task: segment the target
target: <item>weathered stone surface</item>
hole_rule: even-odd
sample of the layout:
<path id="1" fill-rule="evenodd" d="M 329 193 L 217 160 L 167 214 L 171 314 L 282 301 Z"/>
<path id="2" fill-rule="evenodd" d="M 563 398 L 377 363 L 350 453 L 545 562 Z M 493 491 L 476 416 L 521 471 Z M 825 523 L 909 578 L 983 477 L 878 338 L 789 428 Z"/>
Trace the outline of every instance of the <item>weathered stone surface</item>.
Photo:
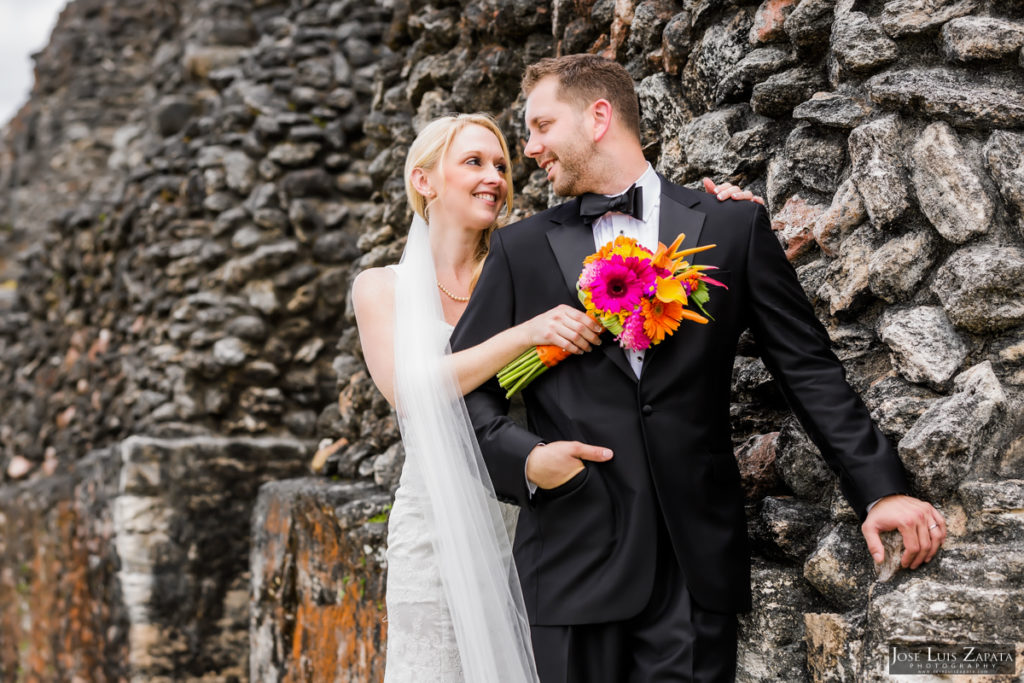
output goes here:
<path id="1" fill-rule="evenodd" d="M 260 489 L 253 518 L 251 559 L 253 608 L 249 680 L 291 680 L 313 670 L 333 680 L 379 680 L 383 674 L 386 627 L 384 601 L 386 520 L 391 498 L 365 483 L 333 483 L 323 479 L 297 479 L 267 484 Z"/>
<path id="2" fill-rule="evenodd" d="M 790 49 L 780 46 L 768 46 L 752 50 L 741 59 L 725 74 L 717 85 L 715 96 L 717 102 L 730 101 L 739 96 L 749 93 L 750 88 L 770 75 L 798 64 L 797 54 Z"/>
<path id="3" fill-rule="evenodd" d="M 732 133 L 739 126 L 744 108 L 742 104 L 734 107 L 709 113 L 695 119 L 686 124 L 681 133 L 680 140 L 686 161 L 688 174 L 692 176 L 726 174 L 734 168 L 738 160 L 734 154 L 727 153 L 727 146 Z"/>
<path id="4" fill-rule="evenodd" d="M 869 73 L 896 60 L 899 54 L 898 46 L 863 12 L 850 12 L 837 18 L 832 27 L 831 38 L 832 55 L 838 66 L 838 77 L 844 80 L 848 75 Z"/>
<path id="5" fill-rule="evenodd" d="M 1017 224 L 1024 235 L 1024 135 L 1005 131 L 996 131 L 988 138 L 983 151 L 988 170 L 996 182 L 1002 197 L 1006 204 L 1017 217 Z"/>
<path id="6" fill-rule="evenodd" d="M 831 314 L 849 310 L 862 303 L 869 290 L 869 260 L 874 251 L 875 233 L 870 227 L 865 225 L 851 232 L 842 244 L 838 257 L 829 264 L 824 283 L 818 291 L 818 296 L 828 303 Z"/>
<path id="7" fill-rule="evenodd" d="M 924 642 L 957 646 L 964 641 L 991 643 L 1000 643 L 1009 638 L 1019 637 L 1024 619 L 1024 591 L 1017 589 L 993 588 L 982 585 L 956 585 L 920 578 L 913 578 L 900 586 L 900 590 L 887 593 L 871 601 L 868 611 L 869 626 L 887 634 L 895 642 L 908 644 Z M 871 668 L 884 672 L 884 662 L 878 660 Z M 872 658 L 882 660 L 886 653 L 880 652 Z"/>
<path id="8" fill-rule="evenodd" d="M 837 189 L 833 197 L 832 204 L 816 220 L 812 230 L 816 241 L 823 251 L 830 256 L 836 256 L 841 245 L 841 241 L 848 232 L 867 218 L 867 212 L 853 177 L 844 181 Z"/>
<path id="9" fill-rule="evenodd" d="M 890 36 L 897 37 L 919 33 L 940 26 L 950 20 L 973 12 L 980 5 L 979 0 L 894 0 L 885 4 L 880 17 L 882 26 Z"/>
<path id="10" fill-rule="evenodd" d="M 817 92 L 808 100 L 798 105 L 792 112 L 793 118 L 800 119 L 827 126 L 845 129 L 851 129 L 857 127 L 871 115 L 874 111 L 870 104 L 862 99 L 833 92 Z"/>
<path id="11" fill-rule="evenodd" d="M 751 23 L 751 17 L 746 11 L 738 10 L 709 28 L 694 46 L 682 74 L 683 91 L 691 110 L 702 113 L 711 109 L 715 101 L 715 86 L 750 49 L 747 38 Z"/>
<path id="12" fill-rule="evenodd" d="M 779 436 L 776 448 L 776 466 L 786 485 L 801 498 L 817 501 L 821 500 L 829 495 L 835 478 L 822 458 L 820 452 L 796 421 L 791 418 L 785 422 Z"/>
<path id="13" fill-rule="evenodd" d="M 856 608 L 867 602 L 868 588 L 874 579 L 873 562 L 858 526 L 850 524 L 836 524 L 820 542 L 813 553 L 804 564 L 803 573 L 805 579 L 833 605 L 846 609 Z"/>
<path id="14" fill-rule="evenodd" d="M 988 232 L 992 223 L 994 207 L 964 148 L 950 126 L 942 122 L 930 124 L 920 135 L 911 150 L 911 173 L 921 210 L 944 238 L 955 243 L 963 243 L 974 237 Z"/>
<path id="15" fill-rule="evenodd" d="M 826 42 L 834 19 L 833 13 L 836 0 L 800 0 L 799 4 L 795 7 L 785 19 L 784 28 L 791 41 L 796 45 L 803 47 L 812 47 Z"/>
<path id="16" fill-rule="evenodd" d="M 784 24 L 785 20 L 796 5 L 798 0 L 764 0 L 755 13 L 749 36 L 749 41 L 753 46 L 765 43 L 777 42 L 787 39 Z"/>
<path id="17" fill-rule="evenodd" d="M 909 207 L 906 172 L 897 153 L 901 146 L 901 123 L 897 116 L 888 116 L 858 127 L 851 132 L 849 139 L 849 151 L 856 185 L 872 223 L 879 227 L 884 227 L 898 219 Z"/>
<path id="18" fill-rule="evenodd" d="M 803 612 L 822 608 L 820 601 L 801 579 L 798 569 L 757 561 L 752 568 L 753 609 L 739 617 L 739 641 L 736 680 L 745 683 L 770 680 L 803 681 L 806 654 Z"/>
<path id="19" fill-rule="evenodd" d="M 774 74 L 754 86 L 751 99 L 751 106 L 754 111 L 765 116 L 780 117 L 791 112 L 796 105 L 806 100 L 818 91 L 827 89 L 827 82 L 820 68 L 807 66 L 798 66 L 783 72 Z"/>
<path id="20" fill-rule="evenodd" d="M 1024 289 L 1024 249 L 1016 247 L 1002 247 L 991 245 L 980 245 L 959 250 L 940 267 L 932 287 L 953 323 L 959 327 L 981 333 L 1009 328 L 1024 322 L 1024 298 L 1021 294 Z"/>
<path id="21" fill-rule="evenodd" d="M 878 323 L 878 335 L 888 345 L 893 355 L 893 365 L 908 381 L 924 383 L 937 389 L 943 389 L 960 367 L 970 351 L 939 306 L 921 306 L 907 309 L 892 309 L 883 314 Z"/>
<path id="22" fill-rule="evenodd" d="M 972 16 L 953 19 L 944 25 L 941 31 L 942 47 L 947 59 L 952 61 L 987 60 L 997 59 L 1014 54 L 1024 46 L 1024 24 L 991 17 Z"/>
<path id="23" fill-rule="evenodd" d="M 798 195 L 793 195 L 772 220 L 772 229 L 778 232 L 782 240 L 787 258 L 791 261 L 796 260 L 808 253 L 815 245 L 813 230 L 816 221 L 824 211 L 825 207 L 807 202 Z"/>
<path id="24" fill-rule="evenodd" d="M 933 404 L 921 417 L 899 443 L 900 456 L 917 488 L 930 500 L 939 500 L 954 490 L 969 471 L 975 459 L 997 429 L 1007 398 L 992 370 L 991 364 L 988 360 L 962 373 L 956 380 L 956 393 Z"/>
<path id="25" fill-rule="evenodd" d="M 769 494 L 778 491 L 782 484 L 775 467 L 777 432 L 767 434 L 755 435 L 746 440 L 735 452 L 745 496 L 748 503 L 757 502 Z"/>
<path id="26" fill-rule="evenodd" d="M 804 613 L 807 648 L 807 664 L 808 672 L 814 681 L 843 681 L 862 680 L 861 661 L 864 644 L 858 636 L 862 633 L 863 625 L 856 620 L 852 620 L 845 615 L 829 613 Z"/>
<path id="27" fill-rule="evenodd" d="M 870 257 L 868 278 L 871 290 L 874 295 L 890 303 L 894 303 L 908 298 L 916 291 L 919 284 L 931 269 L 935 262 L 936 250 L 935 239 L 930 232 L 919 231 L 909 233 L 885 243 Z"/>
<path id="28" fill-rule="evenodd" d="M 916 68 L 881 73 L 869 79 L 866 85 L 872 100 L 878 104 L 945 120 L 955 126 L 984 128 L 997 127 L 1018 127 L 1024 125 L 1024 100 L 1020 99 L 1020 84 L 1010 85 L 995 78 L 961 70 Z"/>
<path id="29" fill-rule="evenodd" d="M 818 531 L 826 520 L 827 511 L 824 507 L 803 501 L 797 498 L 768 496 L 761 501 L 753 539 L 758 549 L 772 556 L 779 556 L 792 562 L 803 563 L 809 553 L 816 547 Z"/>

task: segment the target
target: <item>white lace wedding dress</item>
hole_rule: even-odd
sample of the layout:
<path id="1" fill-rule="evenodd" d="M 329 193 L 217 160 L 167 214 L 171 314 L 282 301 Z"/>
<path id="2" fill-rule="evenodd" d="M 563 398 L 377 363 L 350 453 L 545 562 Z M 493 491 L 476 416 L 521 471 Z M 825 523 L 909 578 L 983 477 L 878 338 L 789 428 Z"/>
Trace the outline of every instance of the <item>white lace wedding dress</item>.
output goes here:
<path id="1" fill-rule="evenodd" d="M 446 601 L 434 549 L 435 533 L 428 523 L 424 511 L 429 503 L 419 467 L 430 465 L 430 455 L 407 454 L 388 524 L 386 600 L 388 629 L 386 650 L 385 683 L 465 683 L 453 625 Z M 519 511 L 515 506 L 501 504 L 501 513 L 511 538 Z M 451 334 L 453 327 L 439 320 L 444 342 Z"/>

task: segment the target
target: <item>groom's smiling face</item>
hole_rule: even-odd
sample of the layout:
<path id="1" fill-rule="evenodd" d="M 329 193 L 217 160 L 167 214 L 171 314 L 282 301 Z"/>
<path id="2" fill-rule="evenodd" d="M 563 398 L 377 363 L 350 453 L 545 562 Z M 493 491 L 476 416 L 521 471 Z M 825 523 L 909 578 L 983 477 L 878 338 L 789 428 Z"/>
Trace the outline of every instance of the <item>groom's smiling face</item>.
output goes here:
<path id="1" fill-rule="evenodd" d="M 546 171 L 555 193 L 561 196 L 575 196 L 589 190 L 588 163 L 593 151 L 593 141 L 587 138 L 584 114 L 571 104 L 559 98 L 559 84 L 557 76 L 549 76 L 540 80 L 528 95 L 525 110 L 526 123 L 530 134 L 524 150 L 526 156 L 535 159 L 542 169 Z"/>

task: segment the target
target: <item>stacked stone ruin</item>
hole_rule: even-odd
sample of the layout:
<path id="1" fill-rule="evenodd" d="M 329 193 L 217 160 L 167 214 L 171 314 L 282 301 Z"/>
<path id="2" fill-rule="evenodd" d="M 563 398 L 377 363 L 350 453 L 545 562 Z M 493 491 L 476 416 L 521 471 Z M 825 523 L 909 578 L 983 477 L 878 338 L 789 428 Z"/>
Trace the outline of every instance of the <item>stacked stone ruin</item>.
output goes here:
<path id="1" fill-rule="evenodd" d="M 638 83 L 647 156 L 668 178 L 696 188 L 704 175 L 749 187 L 766 198 L 781 241 L 847 370 L 881 427 L 897 446 L 917 491 L 946 514 L 951 535 L 938 560 L 915 572 L 873 569 L 855 519 L 746 335 L 732 377 L 735 451 L 744 480 L 754 558 L 755 609 L 741 620 L 740 680 L 885 680 L 885 655 L 893 643 L 1024 643 L 1024 103 L 1024 5 L 1018 0 L 463 0 L 182 0 L 72 0 L 37 63 L 32 98 L 4 130 L 0 156 L 0 674 L 2 680 L 378 680 L 383 672 L 386 517 L 403 459 L 395 417 L 366 374 L 347 296 L 352 278 L 363 269 L 398 261 L 409 219 L 401 172 L 407 147 L 423 122 L 450 111 L 490 111 L 512 141 L 517 217 L 558 202 L 521 147 L 525 136 L 518 80 L 526 64 L 548 55 L 590 51 L 618 59 Z"/>

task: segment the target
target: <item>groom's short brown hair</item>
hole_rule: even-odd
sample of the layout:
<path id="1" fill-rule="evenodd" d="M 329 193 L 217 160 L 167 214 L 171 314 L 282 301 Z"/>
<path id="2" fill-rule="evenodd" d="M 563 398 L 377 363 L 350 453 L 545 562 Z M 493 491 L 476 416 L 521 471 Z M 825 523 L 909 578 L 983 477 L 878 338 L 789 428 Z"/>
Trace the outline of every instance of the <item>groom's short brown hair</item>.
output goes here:
<path id="1" fill-rule="evenodd" d="M 559 98 L 583 109 L 599 98 L 607 99 L 626 127 L 640 138 L 640 119 L 638 101 L 633 81 L 624 67 L 614 61 L 593 54 L 573 54 L 555 58 L 545 58 L 527 67 L 520 86 L 527 97 L 540 80 L 552 75 L 558 77 L 559 89 Z"/>

